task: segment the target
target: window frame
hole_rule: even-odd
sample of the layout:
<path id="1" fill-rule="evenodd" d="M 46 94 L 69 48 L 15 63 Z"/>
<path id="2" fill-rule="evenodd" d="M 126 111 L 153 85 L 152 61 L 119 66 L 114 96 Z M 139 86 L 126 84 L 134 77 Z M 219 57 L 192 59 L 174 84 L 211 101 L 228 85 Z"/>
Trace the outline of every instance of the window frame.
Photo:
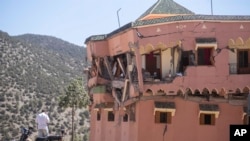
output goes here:
<path id="1" fill-rule="evenodd" d="M 248 68 L 248 67 L 250 63 L 250 50 L 248 49 L 238 49 L 238 54 L 237 52 L 238 60 L 238 68 Z"/>
<path id="2" fill-rule="evenodd" d="M 155 123 L 162 124 L 171 124 L 172 122 L 172 112 L 162 111 L 155 111 L 154 120 Z"/>
<path id="3" fill-rule="evenodd" d="M 212 113 L 200 113 L 199 120 L 199 124 L 202 125 L 215 125 L 216 121 L 216 115 Z M 210 119 L 207 119 L 208 118 Z M 208 120 L 210 121 L 207 121 Z"/>
<path id="4" fill-rule="evenodd" d="M 211 46 L 201 46 L 203 47 L 199 46 L 198 47 L 196 50 L 195 59 L 197 66 L 214 66 L 213 53 L 215 51 L 215 47 L 210 45 Z M 200 59 L 199 55 L 200 57 L 199 52 L 200 50 L 204 50 L 206 49 L 210 51 L 209 58 L 205 58 L 209 60 L 209 64 L 204 63 L 200 63 Z M 204 54 L 203 56 L 202 54 L 202 58 L 205 60 Z"/>

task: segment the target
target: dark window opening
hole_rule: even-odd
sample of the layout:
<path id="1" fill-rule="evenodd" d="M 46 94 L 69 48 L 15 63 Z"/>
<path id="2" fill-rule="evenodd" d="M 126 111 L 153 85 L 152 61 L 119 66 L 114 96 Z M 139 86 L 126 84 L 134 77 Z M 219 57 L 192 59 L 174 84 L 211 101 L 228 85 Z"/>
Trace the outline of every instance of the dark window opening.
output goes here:
<path id="1" fill-rule="evenodd" d="M 125 114 L 123 117 L 123 122 L 128 122 L 128 114 Z"/>
<path id="2" fill-rule="evenodd" d="M 249 61 L 248 51 L 246 50 L 242 50 L 244 51 L 239 51 L 239 67 L 242 68 L 247 68 L 249 63 L 248 61 Z"/>
<path id="3" fill-rule="evenodd" d="M 211 115 L 207 114 L 205 114 L 204 117 L 204 124 L 209 125 L 211 124 L 211 117 L 212 119 Z"/>
<path id="4" fill-rule="evenodd" d="M 194 55 L 193 51 L 183 51 L 182 54 L 180 65 L 179 72 L 180 72 L 184 73 L 186 69 L 187 66 L 194 66 L 195 64 L 195 53 Z"/>
<path id="5" fill-rule="evenodd" d="M 215 125 L 215 114 L 207 114 L 201 113 L 200 116 L 200 125 Z"/>
<path id="6" fill-rule="evenodd" d="M 114 121 L 115 120 L 115 116 L 113 112 L 112 111 L 108 111 L 108 121 Z"/>
<path id="7" fill-rule="evenodd" d="M 167 112 L 161 112 L 160 115 L 160 123 L 167 123 Z"/>
<path id="8" fill-rule="evenodd" d="M 244 49 L 239 49 L 237 55 L 238 55 L 238 59 L 237 64 L 238 62 L 237 70 L 239 74 L 250 74 L 250 50 Z"/>
<path id="9" fill-rule="evenodd" d="M 160 79 L 161 77 L 161 52 L 159 49 L 158 51 L 152 52 L 151 52 L 145 56 L 146 66 L 145 71 L 151 73 L 149 74 L 155 78 L 153 79 Z"/>
<path id="10" fill-rule="evenodd" d="M 155 114 L 155 123 L 171 123 L 171 117 L 172 119 L 171 112 L 164 112 L 156 111 Z"/>
<path id="11" fill-rule="evenodd" d="M 211 58 L 213 48 L 198 48 L 197 53 L 197 61 L 198 65 L 212 65 L 212 61 L 211 60 L 212 56 Z"/>
<path id="12" fill-rule="evenodd" d="M 101 114 L 98 110 L 97 115 L 97 121 L 100 121 L 101 119 Z"/>

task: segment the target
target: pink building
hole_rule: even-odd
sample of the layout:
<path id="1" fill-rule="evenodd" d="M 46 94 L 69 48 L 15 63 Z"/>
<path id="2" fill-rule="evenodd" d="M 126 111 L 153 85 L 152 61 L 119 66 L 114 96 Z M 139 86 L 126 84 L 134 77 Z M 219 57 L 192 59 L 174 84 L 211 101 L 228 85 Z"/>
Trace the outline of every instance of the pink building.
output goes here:
<path id="1" fill-rule="evenodd" d="M 248 105 L 247 99 L 250 92 L 250 16 L 198 15 L 171 0 L 159 0 L 156 3 L 134 22 L 129 23 L 118 29 L 103 35 L 93 35 L 86 39 L 88 60 L 92 65 L 87 69 L 89 94 L 92 102 L 90 106 L 91 120 L 90 141 L 229 141 L 229 128 L 231 124 L 249 124 Z"/>

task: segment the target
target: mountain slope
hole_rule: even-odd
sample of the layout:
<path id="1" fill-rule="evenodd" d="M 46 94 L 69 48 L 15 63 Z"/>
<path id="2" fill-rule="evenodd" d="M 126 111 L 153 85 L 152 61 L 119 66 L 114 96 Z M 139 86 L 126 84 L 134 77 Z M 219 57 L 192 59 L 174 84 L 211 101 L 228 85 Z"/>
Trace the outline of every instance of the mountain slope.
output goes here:
<path id="1" fill-rule="evenodd" d="M 65 119 L 59 114 L 66 114 L 68 113 L 63 113 L 57 105 L 57 100 L 64 87 L 69 84 L 70 80 L 79 77 L 83 77 L 83 68 L 85 64 L 84 60 L 86 52 L 86 48 L 75 45 L 54 37 L 40 35 L 28 34 L 17 36 L 9 36 L 7 33 L 0 31 L 0 110 L 0 140 L 11 139 L 18 136 L 19 128 L 21 126 L 30 126 L 35 127 L 34 116 L 43 108 L 49 109 L 49 114 L 52 120 L 51 130 L 55 133 L 61 128 L 67 128 L 69 123 L 64 123 Z M 88 114 L 80 114 L 84 116 Z"/>

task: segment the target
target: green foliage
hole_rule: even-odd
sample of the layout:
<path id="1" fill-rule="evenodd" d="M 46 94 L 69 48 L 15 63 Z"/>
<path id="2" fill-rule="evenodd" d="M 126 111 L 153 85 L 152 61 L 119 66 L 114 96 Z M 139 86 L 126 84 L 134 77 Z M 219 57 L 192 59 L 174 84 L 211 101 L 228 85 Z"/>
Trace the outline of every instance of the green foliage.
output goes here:
<path id="1" fill-rule="evenodd" d="M 60 107 L 69 108 L 67 107 L 74 108 L 81 108 L 86 107 L 89 103 L 89 98 L 87 93 L 83 87 L 82 79 L 75 79 L 70 83 L 64 91 L 64 94 L 60 97 L 59 101 L 59 105 Z"/>
<path id="2" fill-rule="evenodd" d="M 83 87 L 83 80 L 81 79 L 74 79 L 67 87 L 64 91 L 64 94 L 60 97 L 59 101 L 59 105 L 60 107 L 69 108 L 69 106 L 72 110 L 72 129 L 71 133 L 72 137 L 72 141 L 78 140 L 78 137 L 75 137 L 74 127 L 76 126 L 74 121 L 75 111 L 76 109 L 86 107 L 89 103 L 89 98 L 87 93 Z"/>
<path id="3" fill-rule="evenodd" d="M 89 141 L 89 134 L 84 134 L 83 139 L 83 141 Z"/>
<path id="4" fill-rule="evenodd" d="M 4 102 L 5 100 L 5 95 L 0 95 L 0 102 Z"/>
<path id="5" fill-rule="evenodd" d="M 29 126 L 36 126 L 35 119 L 37 113 L 43 108 L 47 108 L 51 118 L 51 127 L 56 129 L 56 125 L 65 123 L 70 129 L 70 124 L 64 121 L 65 115 L 62 108 L 58 106 L 60 91 L 62 89 L 69 83 L 71 79 L 81 76 L 84 65 L 84 60 L 86 52 L 85 48 L 77 46 L 51 36 L 45 36 L 29 34 L 17 36 L 10 36 L 6 33 L 0 31 L 0 63 L 1 61 L 0 70 L 0 136 L 0 140 L 11 140 L 18 135 L 15 130 L 5 131 L 11 127 L 20 130 L 20 125 Z"/>

